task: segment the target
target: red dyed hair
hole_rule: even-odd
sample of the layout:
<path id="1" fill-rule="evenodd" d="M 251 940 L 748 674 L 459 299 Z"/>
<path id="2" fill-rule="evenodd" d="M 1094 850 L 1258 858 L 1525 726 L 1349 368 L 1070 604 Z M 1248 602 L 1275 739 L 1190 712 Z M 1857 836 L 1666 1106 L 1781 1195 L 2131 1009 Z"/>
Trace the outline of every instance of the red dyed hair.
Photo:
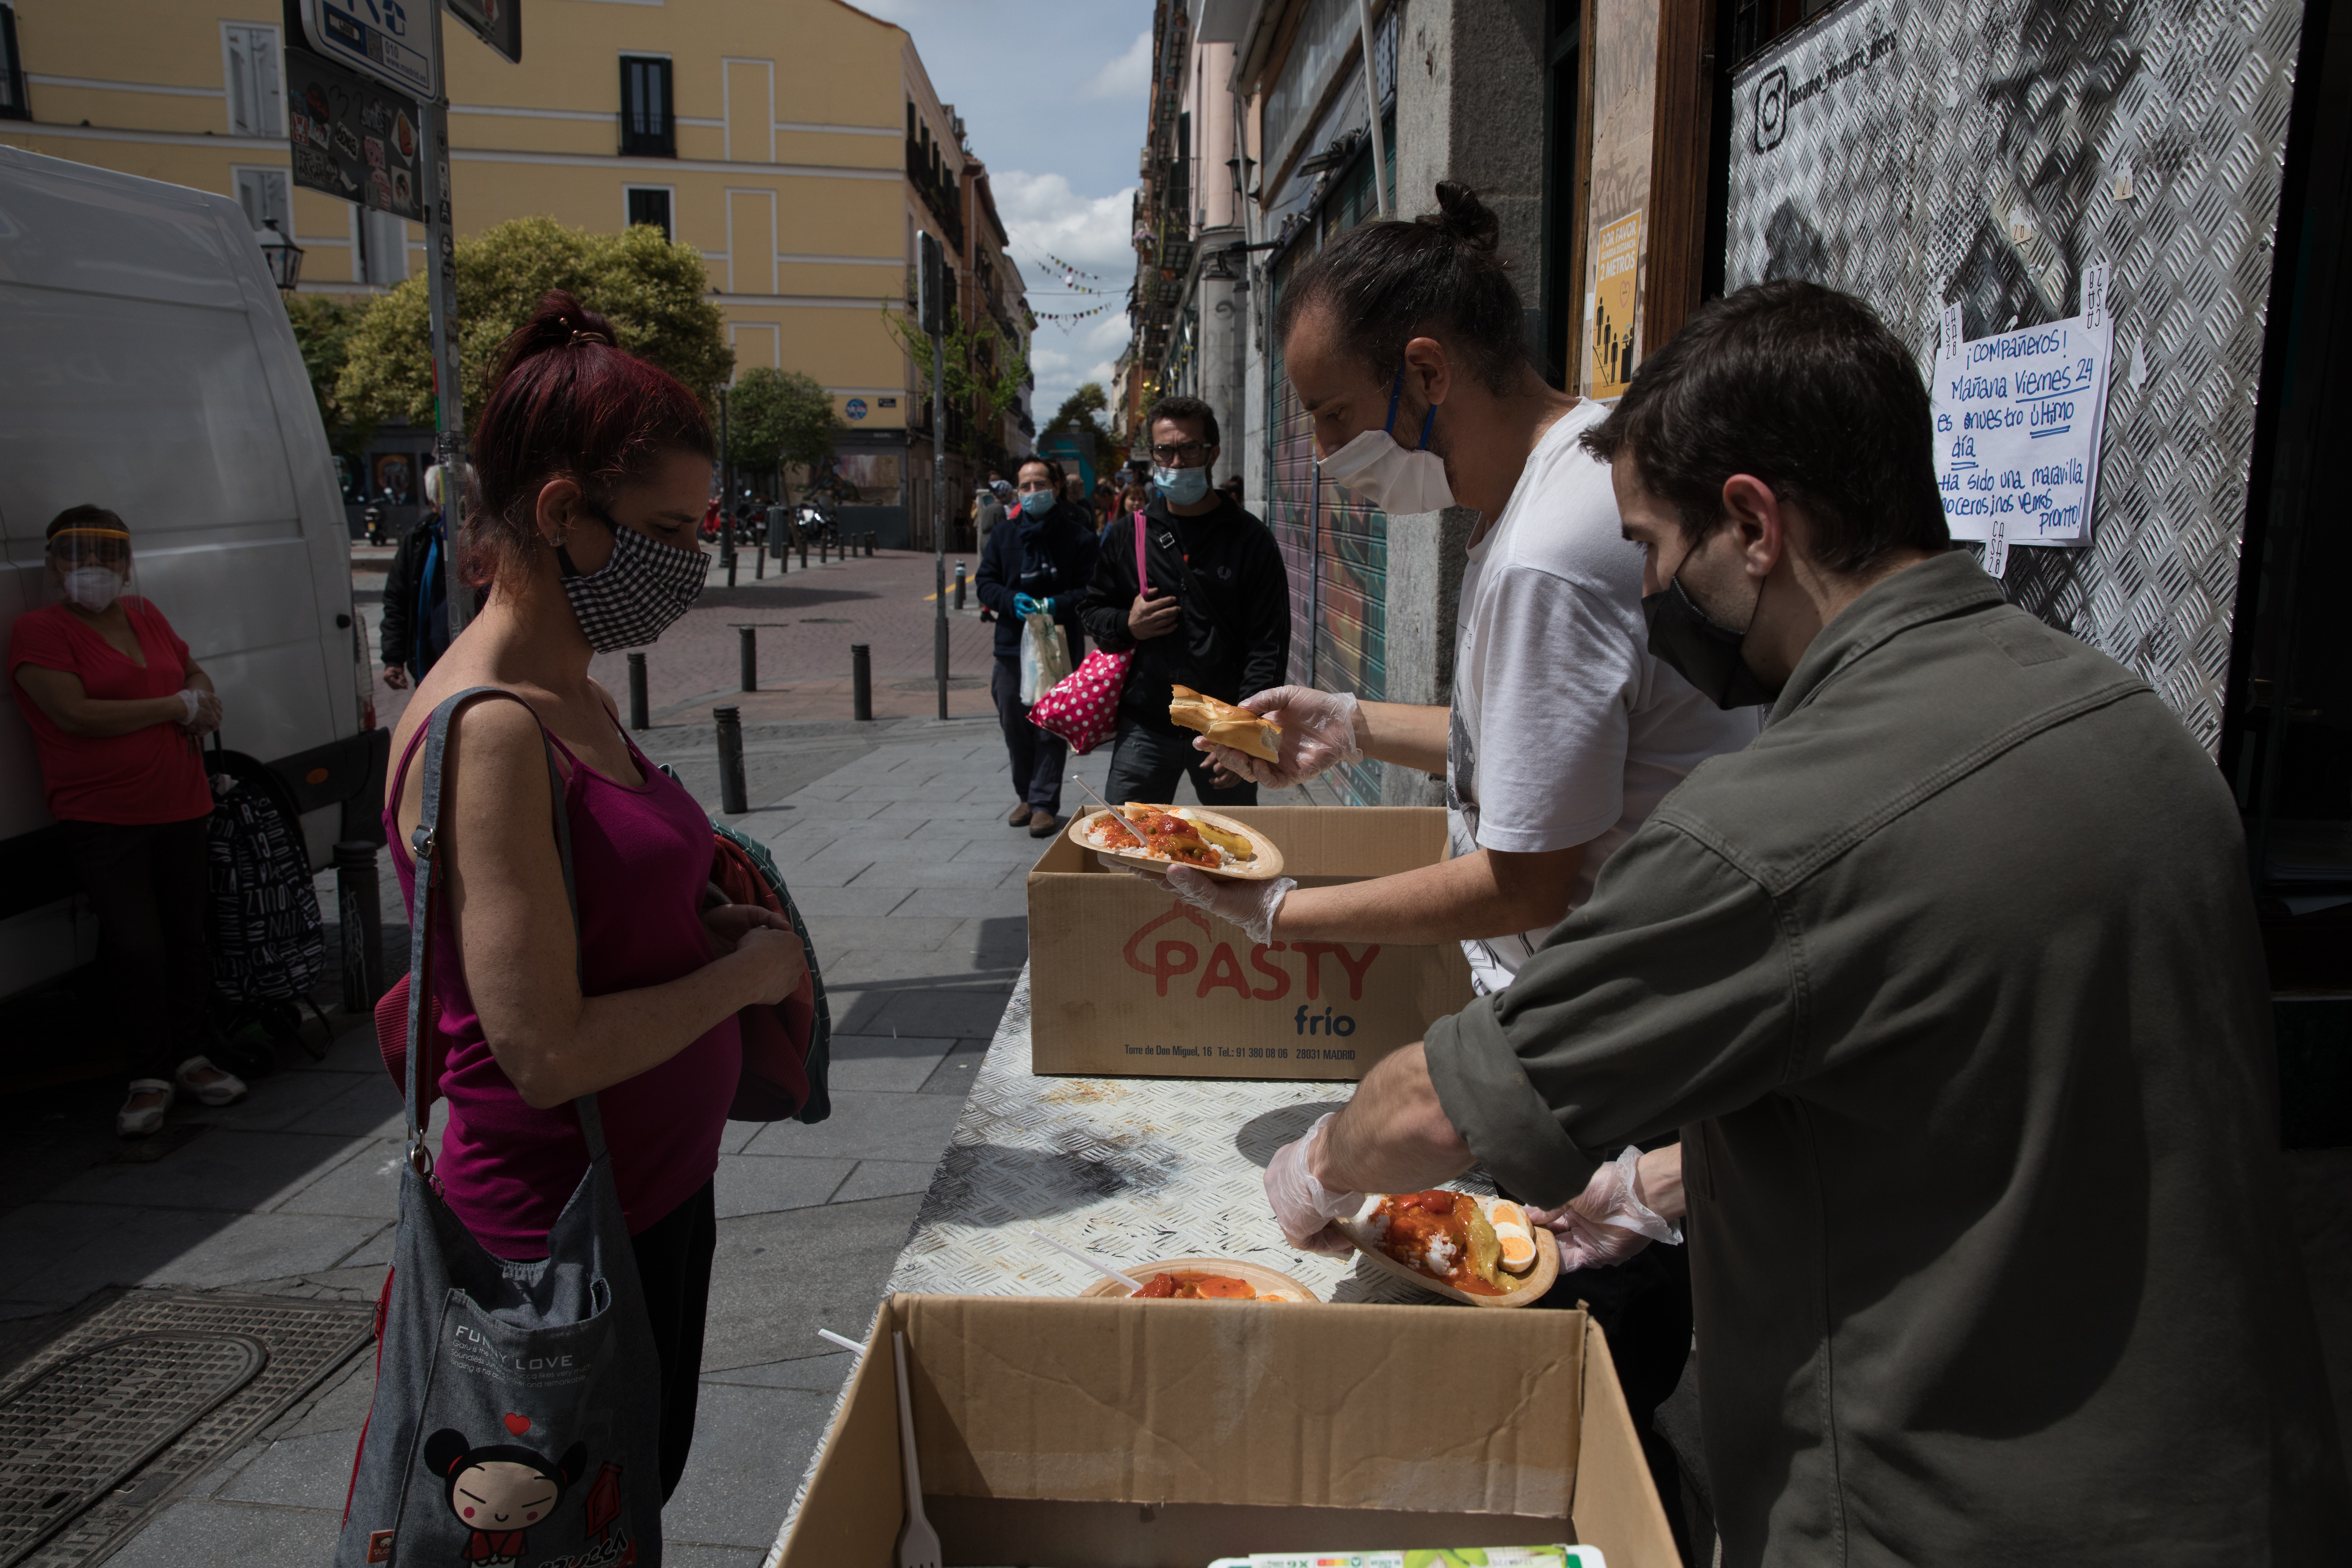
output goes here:
<path id="1" fill-rule="evenodd" d="M 475 547 L 466 573 L 469 581 L 487 584 L 505 563 L 520 560 L 539 546 L 534 519 L 537 494 L 551 478 L 569 477 L 601 505 L 620 484 L 648 478 L 666 455 L 681 450 L 715 459 L 717 452 L 708 417 L 695 395 L 665 371 L 620 349 L 608 321 L 562 289 L 545 295 L 529 321 L 509 338 L 473 442 L 478 510 L 469 521 Z"/>

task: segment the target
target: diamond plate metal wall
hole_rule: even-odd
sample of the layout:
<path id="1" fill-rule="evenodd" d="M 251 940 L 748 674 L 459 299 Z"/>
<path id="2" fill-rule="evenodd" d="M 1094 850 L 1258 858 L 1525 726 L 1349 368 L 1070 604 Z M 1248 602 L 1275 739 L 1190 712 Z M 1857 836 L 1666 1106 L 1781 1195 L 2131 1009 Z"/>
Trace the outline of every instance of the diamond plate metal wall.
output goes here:
<path id="1" fill-rule="evenodd" d="M 1869 300 L 1930 370 L 1941 308 L 1960 300 L 1968 339 L 2077 314 L 2084 268 L 2108 262 L 2116 344 L 2089 549 L 2012 548 L 2006 577 L 2011 599 L 2141 673 L 2211 752 L 2219 741 L 2282 167 L 2303 0 L 1852 0 L 1742 66 L 1734 79 L 1727 285 L 1782 277 L 1813 278 Z"/>

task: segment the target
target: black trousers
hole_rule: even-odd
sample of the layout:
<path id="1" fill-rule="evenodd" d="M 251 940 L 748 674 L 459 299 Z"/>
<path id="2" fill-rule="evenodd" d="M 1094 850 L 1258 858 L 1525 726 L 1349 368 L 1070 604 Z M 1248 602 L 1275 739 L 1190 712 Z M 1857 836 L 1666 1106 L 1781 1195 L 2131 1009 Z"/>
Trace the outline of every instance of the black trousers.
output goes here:
<path id="1" fill-rule="evenodd" d="M 174 823 L 131 826 L 75 821 L 59 823 L 79 884 L 101 921 L 98 960 L 112 1001 L 130 1077 L 170 1080 L 180 1063 L 202 1052 L 212 983 L 204 926 L 207 891 L 208 816 Z"/>
<path id="2" fill-rule="evenodd" d="M 1068 744 L 1059 736 L 1039 728 L 1030 721 L 1030 706 L 1020 701 L 1020 671 L 1018 657 L 1000 655 L 995 658 L 991 688 L 1008 750 L 1013 783 L 1018 799 L 1059 816 L 1062 785 L 1067 764 Z"/>
<path id="3" fill-rule="evenodd" d="M 665 1502 L 674 1493 L 685 1470 L 693 1442 L 698 1401 L 698 1384 L 715 1241 L 715 1179 L 631 1240 L 659 1362 L 660 1406 L 659 1460 Z"/>
<path id="4" fill-rule="evenodd" d="M 1106 798 L 1117 805 L 1130 800 L 1149 804 L 1171 804 L 1179 780 L 1189 773 L 1200 803 L 1207 807 L 1256 805 L 1257 784 L 1245 781 L 1229 788 L 1217 788 L 1212 782 L 1213 770 L 1206 754 L 1192 748 L 1195 734 L 1188 731 L 1171 736 L 1142 726 L 1122 713 L 1105 790 Z"/>

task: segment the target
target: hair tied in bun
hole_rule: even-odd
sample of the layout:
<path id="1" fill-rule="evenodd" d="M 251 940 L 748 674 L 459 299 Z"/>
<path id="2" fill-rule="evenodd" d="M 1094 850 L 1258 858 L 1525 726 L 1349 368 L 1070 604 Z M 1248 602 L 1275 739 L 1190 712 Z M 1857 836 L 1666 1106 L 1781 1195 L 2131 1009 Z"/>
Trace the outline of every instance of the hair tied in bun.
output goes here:
<path id="1" fill-rule="evenodd" d="M 1438 181 L 1434 192 L 1440 211 L 1424 215 L 1419 221 L 1437 228 L 1457 242 L 1480 252 L 1493 253 L 1498 248 L 1499 220 L 1469 186 L 1454 181 Z"/>

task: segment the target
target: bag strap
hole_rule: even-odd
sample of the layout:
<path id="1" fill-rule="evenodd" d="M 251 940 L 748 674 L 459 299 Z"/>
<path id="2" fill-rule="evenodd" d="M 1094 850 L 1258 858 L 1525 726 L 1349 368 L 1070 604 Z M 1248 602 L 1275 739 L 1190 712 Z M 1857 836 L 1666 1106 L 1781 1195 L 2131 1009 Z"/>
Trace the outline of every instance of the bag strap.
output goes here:
<path id="1" fill-rule="evenodd" d="M 432 899 L 439 881 L 437 855 L 443 769 L 450 726 L 458 710 L 478 698 L 493 695 L 530 706 L 519 694 L 496 686 L 477 686 L 457 692 L 438 704 L 429 718 L 424 749 L 420 821 L 411 838 L 413 881 L 410 988 L 407 1003 L 404 1105 L 409 1160 L 420 1175 L 430 1175 L 430 1156 L 424 1144 L 425 1131 L 417 1112 L 423 1046 L 430 995 Z M 554 825 L 567 905 L 572 915 L 575 932 L 575 975 L 583 974 L 578 945 L 579 920 L 572 853 L 564 785 L 545 726 L 540 726 L 554 806 Z M 606 1149 L 597 1096 L 592 1092 L 573 1101 L 592 1162 L 605 1156 Z"/>
<path id="2" fill-rule="evenodd" d="M 1146 563 L 1146 548 L 1147 524 L 1144 512 L 1139 509 L 1133 513 L 1137 577 L 1139 585 L 1139 597 L 1149 598 L 1150 591 Z"/>

